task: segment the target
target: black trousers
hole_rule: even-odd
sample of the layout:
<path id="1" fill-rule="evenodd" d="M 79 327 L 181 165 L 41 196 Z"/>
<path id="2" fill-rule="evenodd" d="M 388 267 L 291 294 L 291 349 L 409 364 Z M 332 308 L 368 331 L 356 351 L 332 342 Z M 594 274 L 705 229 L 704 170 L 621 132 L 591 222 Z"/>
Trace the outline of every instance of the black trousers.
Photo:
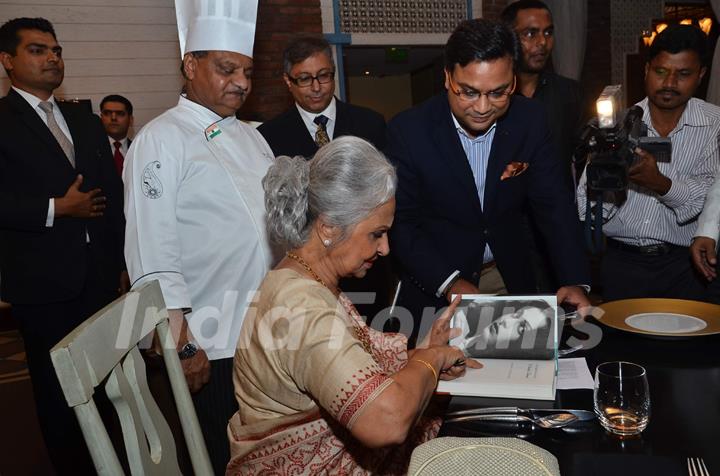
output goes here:
<path id="1" fill-rule="evenodd" d="M 193 401 L 215 475 L 224 475 L 230 458 L 229 443 L 227 433 L 228 421 L 239 408 L 234 394 L 233 377 L 233 358 L 211 360 L 211 376 L 209 382 L 193 395 Z"/>
<path id="2" fill-rule="evenodd" d="M 718 277 L 708 283 L 708 301 L 715 304 L 720 304 L 720 278 Z M 716 266 L 716 271 L 718 274 L 720 276 L 720 259 Z"/>
<path id="3" fill-rule="evenodd" d="M 601 268 L 601 274 L 603 286 L 603 300 L 607 301 L 614 300 L 651 297 L 684 299 L 706 301 L 708 297 L 706 284 L 702 277 L 693 269 L 688 248 L 680 247 L 675 247 L 666 254 L 659 256 L 650 256 L 608 247 L 602 261 Z"/>
<path id="4" fill-rule="evenodd" d="M 87 318 L 117 297 L 117 293 L 100 287 L 99 270 L 91 258 L 88 248 L 88 265 L 86 282 L 82 291 L 77 297 L 66 301 L 46 304 L 26 305 L 13 304 L 12 313 L 18 323 L 20 332 L 24 340 L 27 362 L 32 384 L 37 413 L 43 436 L 51 461 L 57 473 L 61 475 L 74 475 L 95 474 L 95 470 L 73 410 L 68 406 L 51 362 L 49 350 Z M 105 397 L 105 404 L 98 402 L 99 406 L 107 408 L 109 403 Z"/>

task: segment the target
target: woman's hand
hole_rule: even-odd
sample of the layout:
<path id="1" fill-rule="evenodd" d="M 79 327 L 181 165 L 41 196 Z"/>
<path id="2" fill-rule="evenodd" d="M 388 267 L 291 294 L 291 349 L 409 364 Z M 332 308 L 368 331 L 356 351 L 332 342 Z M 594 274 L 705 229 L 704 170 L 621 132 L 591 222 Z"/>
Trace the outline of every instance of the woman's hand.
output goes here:
<path id="1" fill-rule="evenodd" d="M 451 339 L 460 335 L 461 331 L 459 328 L 450 328 L 450 321 L 455 311 L 461 300 L 461 296 L 457 296 L 437 320 L 433 323 L 430 331 L 416 347 L 422 349 L 438 346 L 446 346 Z"/>
<path id="2" fill-rule="evenodd" d="M 456 347 L 451 347 L 449 346 L 446 348 L 460 352 L 463 356 L 453 361 L 449 367 L 442 366 L 439 376 L 440 380 L 452 380 L 464 375 L 468 367 L 471 368 L 478 369 L 484 367 L 481 363 L 474 359 L 465 357 L 461 350 Z"/>

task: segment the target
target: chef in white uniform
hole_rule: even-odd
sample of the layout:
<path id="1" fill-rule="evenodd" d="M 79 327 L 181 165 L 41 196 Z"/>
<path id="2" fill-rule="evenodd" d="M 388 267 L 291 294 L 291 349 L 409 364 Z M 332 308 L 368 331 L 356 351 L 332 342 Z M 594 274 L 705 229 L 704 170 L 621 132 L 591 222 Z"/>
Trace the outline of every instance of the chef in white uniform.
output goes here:
<path id="1" fill-rule="evenodd" d="M 257 7 L 257 1 L 207 0 L 175 0 L 186 91 L 174 107 L 147 124 L 136 137 L 127 155 L 124 171 L 126 228 L 125 254 L 133 288 L 155 278 L 160 282 L 184 371 L 191 390 L 215 472 L 223 473 L 229 458 L 226 430 L 227 422 L 236 409 L 232 380 L 232 361 L 243 317 L 249 300 L 274 261 L 266 236 L 262 181 L 273 157 L 271 149 L 256 129 L 238 121 L 235 116 L 251 89 L 252 55 Z"/>

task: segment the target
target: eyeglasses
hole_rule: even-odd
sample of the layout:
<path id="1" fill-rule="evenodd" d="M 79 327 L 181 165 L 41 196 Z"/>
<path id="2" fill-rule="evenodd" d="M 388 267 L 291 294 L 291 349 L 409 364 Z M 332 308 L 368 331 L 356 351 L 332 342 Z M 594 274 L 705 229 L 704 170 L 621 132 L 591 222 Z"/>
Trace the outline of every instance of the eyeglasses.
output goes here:
<path id="1" fill-rule="evenodd" d="M 476 102 L 481 96 L 485 95 L 490 103 L 496 105 L 501 105 L 508 101 L 509 97 L 514 91 L 516 83 L 516 78 L 513 76 L 513 81 L 511 86 L 503 90 L 496 90 L 488 92 L 482 92 L 471 89 L 461 88 L 457 86 L 449 73 L 446 73 L 450 86 L 450 90 L 462 100 L 466 102 Z"/>
<path id="2" fill-rule="evenodd" d="M 288 79 L 292 82 L 299 87 L 310 87 L 313 81 L 317 80 L 319 84 L 325 84 L 334 81 L 335 70 L 332 71 L 320 72 L 315 76 L 307 74 L 303 74 L 297 77 L 293 77 L 287 74 Z"/>

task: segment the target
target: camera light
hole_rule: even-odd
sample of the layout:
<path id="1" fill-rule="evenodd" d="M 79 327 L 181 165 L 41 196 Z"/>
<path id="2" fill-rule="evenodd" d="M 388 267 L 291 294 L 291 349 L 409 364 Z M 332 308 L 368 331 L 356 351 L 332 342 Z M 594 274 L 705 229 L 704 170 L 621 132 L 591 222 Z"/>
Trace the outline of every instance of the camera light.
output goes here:
<path id="1" fill-rule="evenodd" d="M 605 115 L 609 115 L 613 114 L 614 108 L 612 99 L 608 98 L 604 98 L 602 99 L 598 99 L 596 106 L 597 106 L 597 113 Z"/>
<path id="2" fill-rule="evenodd" d="M 615 127 L 617 120 L 617 114 L 621 99 L 621 85 L 612 85 L 610 86 L 606 86 L 596 102 L 596 107 L 598 123 L 598 127 L 602 129 L 607 129 Z"/>

